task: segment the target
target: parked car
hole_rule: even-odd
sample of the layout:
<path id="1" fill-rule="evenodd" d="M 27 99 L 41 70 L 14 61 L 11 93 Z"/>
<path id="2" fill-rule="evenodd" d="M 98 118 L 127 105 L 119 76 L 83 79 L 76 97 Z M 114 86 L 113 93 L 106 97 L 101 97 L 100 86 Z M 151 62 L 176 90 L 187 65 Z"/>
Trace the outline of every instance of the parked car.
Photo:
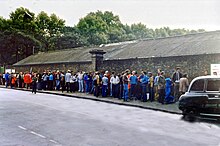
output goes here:
<path id="1" fill-rule="evenodd" d="M 182 95 L 179 99 L 179 109 L 183 111 L 182 112 L 184 117 L 188 116 L 192 117 L 192 116 L 196 117 L 197 116 L 216 117 L 218 120 L 220 117 L 220 76 L 202 76 L 196 78 L 192 80 L 186 93 Z"/>

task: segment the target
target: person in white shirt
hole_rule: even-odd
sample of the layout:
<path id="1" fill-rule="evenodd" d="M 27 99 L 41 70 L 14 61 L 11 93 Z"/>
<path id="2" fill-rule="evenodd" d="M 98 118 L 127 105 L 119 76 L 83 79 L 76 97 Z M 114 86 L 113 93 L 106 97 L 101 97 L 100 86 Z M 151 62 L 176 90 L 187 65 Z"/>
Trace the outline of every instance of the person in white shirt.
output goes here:
<path id="1" fill-rule="evenodd" d="M 78 74 L 78 78 L 79 88 L 79 92 L 84 92 L 83 79 L 84 74 L 83 73 L 81 70 Z"/>
<path id="2" fill-rule="evenodd" d="M 68 71 L 65 75 L 65 79 L 67 92 L 68 93 L 70 89 L 70 83 L 71 75 L 71 71 L 69 69 Z"/>
<path id="3" fill-rule="evenodd" d="M 119 84 L 120 80 L 118 76 L 114 74 L 115 75 L 110 78 L 110 82 L 112 85 L 112 94 L 114 98 L 119 98 Z"/>

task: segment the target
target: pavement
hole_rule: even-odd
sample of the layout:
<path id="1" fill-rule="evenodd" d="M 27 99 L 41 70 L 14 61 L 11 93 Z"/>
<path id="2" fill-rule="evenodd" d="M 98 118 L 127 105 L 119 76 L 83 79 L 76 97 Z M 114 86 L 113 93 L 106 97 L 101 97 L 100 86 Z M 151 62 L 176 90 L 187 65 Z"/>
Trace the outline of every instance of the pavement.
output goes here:
<path id="1" fill-rule="evenodd" d="M 166 104 L 163 105 L 155 101 L 156 102 L 145 102 L 135 101 L 133 100 L 128 102 L 124 102 L 123 100 L 116 99 L 112 97 L 103 97 L 99 96 L 98 98 L 94 96 L 91 94 L 82 93 L 78 92 L 72 93 L 67 93 L 66 91 L 62 93 L 61 91 L 52 91 L 46 90 L 48 91 L 39 90 L 38 93 L 52 94 L 57 95 L 65 96 L 74 98 L 85 99 L 90 100 L 97 101 L 114 104 L 128 106 L 141 108 L 146 109 L 150 109 L 152 110 L 165 112 L 175 114 L 179 114 L 183 113 L 178 109 L 178 103 Z M 25 88 L 16 88 L 13 90 L 30 91 L 28 92 L 32 91 L 30 89 L 28 90 Z M 1 85 L 0 84 L 0 88 L 5 88 L 5 86 Z M 9 87 L 8 89 L 10 89 Z"/>
<path id="2" fill-rule="evenodd" d="M 216 146 L 220 146 L 220 128 L 214 124 L 199 122 L 192 123 L 181 120 L 181 115 L 127 106 L 121 106 L 98 101 L 75 98 L 71 98 L 67 96 L 41 93 L 33 94 L 30 92 L 26 92 L 19 90 L 15 90 L 0 88 L 0 146 L 149 146 Z"/>

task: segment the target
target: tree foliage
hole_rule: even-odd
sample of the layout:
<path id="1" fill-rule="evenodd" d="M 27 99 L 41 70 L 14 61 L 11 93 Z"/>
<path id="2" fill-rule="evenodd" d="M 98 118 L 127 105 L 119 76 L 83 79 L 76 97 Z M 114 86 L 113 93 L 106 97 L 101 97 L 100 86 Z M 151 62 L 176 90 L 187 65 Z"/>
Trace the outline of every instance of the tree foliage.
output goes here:
<path id="1" fill-rule="evenodd" d="M 21 7 L 10 13 L 9 19 L 5 19 L 2 17 L 0 17 L 0 64 L 12 64 L 30 55 L 34 52 L 43 51 L 80 47 L 83 46 L 89 46 L 133 40 L 149 38 L 158 38 L 172 36 L 183 35 L 191 33 L 204 32 L 204 29 L 195 30 L 177 29 L 170 29 L 169 27 L 165 27 L 154 29 L 148 28 L 145 24 L 139 23 L 132 24 L 130 25 L 126 24 L 122 24 L 118 15 L 114 15 L 112 12 L 108 11 L 103 12 L 101 11 L 92 12 L 87 15 L 79 20 L 78 24 L 72 27 L 70 26 L 65 26 L 65 21 L 54 14 L 49 15 L 43 11 L 38 14 L 32 12 L 26 8 Z"/>

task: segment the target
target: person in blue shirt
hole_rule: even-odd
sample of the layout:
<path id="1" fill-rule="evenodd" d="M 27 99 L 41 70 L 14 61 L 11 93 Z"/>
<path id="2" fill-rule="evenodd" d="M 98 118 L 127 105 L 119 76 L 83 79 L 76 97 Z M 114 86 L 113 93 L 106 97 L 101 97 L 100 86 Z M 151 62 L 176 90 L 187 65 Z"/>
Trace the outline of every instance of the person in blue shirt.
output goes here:
<path id="1" fill-rule="evenodd" d="M 90 88 L 90 77 L 87 72 L 86 72 L 84 76 L 85 86 L 85 91 L 87 94 L 91 91 L 89 90 Z"/>
<path id="2" fill-rule="evenodd" d="M 107 74 L 104 74 L 104 77 L 102 77 L 102 97 L 106 97 L 107 96 L 108 82 Z"/>
<path id="3" fill-rule="evenodd" d="M 172 85 L 172 81 L 171 78 L 166 78 L 165 81 L 166 81 L 165 94 L 165 103 L 169 104 L 167 103 L 173 103 L 174 99 L 174 98 L 171 94 Z"/>
<path id="4" fill-rule="evenodd" d="M 130 80 L 131 87 L 130 92 L 130 96 L 132 100 L 135 96 L 135 100 L 136 98 L 136 88 L 138 80 L 137 76 L 136 75 L 136 71 L 133 71 L 131 76 L 130 77 L 129 81 Z"/>
<path id="5" fill-rule="evenodd" d="M 143 102 L 146 102 L 147 100 L 147 94 L 146 96 L 147 92 L 147 87 L 149 78 L 148 77 L 146 74 L 146 72 L 142 72 L 143 77 L 141 78 L 143 79 L 140 79 L 142 91 L 142 98 Z"/>
<path id="6" fill-rule="evenodd" d="M 53 88 L 53 83 L 54 77 L 52 73 L 49 73 L 49 83 L 48 87 L 49 85 L 49 90 L 52 90 Z"/>
<path id="7" fill-rule="evenodd" d="M 10 78 L 9 80 L 9 78 L 10 74 L 7 72 L 5 75 L 5 81 L 6 89 L 9 85 Z"/>

